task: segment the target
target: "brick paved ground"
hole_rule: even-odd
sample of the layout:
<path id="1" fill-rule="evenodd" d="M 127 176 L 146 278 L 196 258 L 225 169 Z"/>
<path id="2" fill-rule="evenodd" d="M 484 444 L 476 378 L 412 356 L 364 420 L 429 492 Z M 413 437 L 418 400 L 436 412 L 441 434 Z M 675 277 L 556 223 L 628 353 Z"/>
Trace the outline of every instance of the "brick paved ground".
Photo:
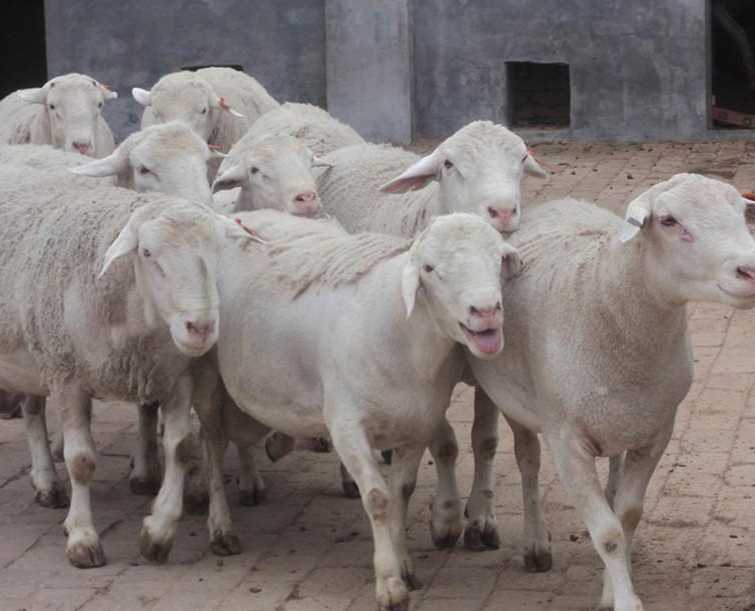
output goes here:
<path id="1" fill-rule="evenodd" d="M 66 563 L 61 525 L 66 512 L 34 506 L 28 473 L 29 458 L 20 421 L 0 421 L 0 609 L 142 609 L 169 610 L 204 609 L 277 611 L 374 610 L 369 526 L 359 503 L 341 498 L 334 455 L 297 455 L 272 468 L 262 458 L 270 491 L 266 506 L 242 509 L 232 495 L 234 518 L 245 549 L 242 555 L 221 560 L 208 553 L 204 517 L 188 516 L 183 519 L 168 565 L 150 566 L 139 557 L 136 538 L 149 501 L 128 493 L 128 455 L 134 439 L 134 413 L 120 405 L 95 412 L 95 434 L 101 453 L 92 494 L 95 517 L 110 564 L 103 568 L 79 572 Z M 696 363 L 695 384 L 679 411 L 675 435 L 652 481 L 644 519 L 638 532 L 634 562 L 635 583 L 649 610 L 661 611 L 755 610 L 755 383 L 755 313 L 702 304 L 690 308 Z M 415 609 L 433 611 L 590 609 L 597 600 L 600 584 L 600 562 L 546 455 L 541 476 L 547 521 L 552 531 L 555 565 L 551 573 L 525 574 L 518 551 L 521 534 L 521 499 L 510 434 L 504 429 L 498 459 L 496 502 L 504 546 L 497 552 L 435 551 L 426 526 L 434 476 L 428 457 L 424 462 L 412 508 L 408 542 L 425 589 L 414 595 Z M 549 182 L 528 181 L 525 201 L 535 202 L 568 195 L 589 198 L 619 212 L 632 195 L 678 171 L 716 172 L 745 190 L 755 188 L 755 143 L 686 144 L 630 146 L 549 144 L 534 148 L 554 174 Z M 472 458 L 469 446 L 471 392 L 460 386 L 450 415 L 463 446 L 457 472 L 464 492 L 471 484 Z M 234 496 L 234 460 L 228 460 L 228 488 Z"/>

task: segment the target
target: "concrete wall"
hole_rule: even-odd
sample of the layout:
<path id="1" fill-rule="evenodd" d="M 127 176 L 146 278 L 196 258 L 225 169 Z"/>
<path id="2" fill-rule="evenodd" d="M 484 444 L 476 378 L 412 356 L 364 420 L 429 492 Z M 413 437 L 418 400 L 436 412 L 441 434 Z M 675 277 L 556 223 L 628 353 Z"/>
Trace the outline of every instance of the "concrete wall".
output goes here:
<path id="1" fill-rule="evenodd" d="M 324 0 L 162 0 L 151 2 L 130 2 L 122 0 L 46 0 L 48 74 L 53 75 L 74 71 L 88 73 L 117 90 L 121 97 L 107 106 L 106 117 L 120 139 L 137 128 L 142 110 L 132 99 L 130 92 L 133 86 L 150 87 L 163 75 L 189 65 L 206 64 L 240 64 L 264 85 L 275 98 L 282 100 L 302 101 L 326 105 Z"/>
<path id="2" fill-rule="evenodd" d="M 640 140 L 658 138 L 702 138 L 717 134 L 707 130 L 707 0 L 164 0 L 148 3 L 117 0 L 46 0 L 47 42 L 50 75 L 78 69 L 114 86 L 122 96 L 107 114 L 120 137 L 137 127 L 140 112 L 129 97 L 132 85 L 150 87 L 161 75 L 186 65 L 218 63 L 240 64 L 281 100 L 303 100 L 324 106 L 371 139 L 407 142 L 413 135 L 442 138 L 472 119 L 485 118 L 508 123 L 506 61 L 561 62 L 570 64 L 571 124 L 568 130 L 546 133 L 552 138 Z"/>
<path id="3" fill-rule="evenodd" d="M 617 138 L 688 137 L 703 134 L 707 127 L 706 104 L 706 4 L 704 0 L 423 0 L 413 2 L 415 33 L 416 124 L 419 134 L 440 137 L 478 117 L 506 123 L 508 117 L 505 61 L 562 62 L 570 63 L 571 91 L 571 136 L 582 138 Z"/>

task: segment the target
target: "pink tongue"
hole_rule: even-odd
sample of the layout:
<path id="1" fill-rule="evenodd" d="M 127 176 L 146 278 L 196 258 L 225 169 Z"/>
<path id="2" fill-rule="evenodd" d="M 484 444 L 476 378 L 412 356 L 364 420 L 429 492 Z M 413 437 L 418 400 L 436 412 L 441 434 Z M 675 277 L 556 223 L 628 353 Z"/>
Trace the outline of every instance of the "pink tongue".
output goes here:
<path id="1" fill-rule="evenodd" d="M 475 343 L 480 351 L 486 353 L 493 353 L 499 350 L 500 344 L 500 335 L 499 331 L 494 333 L 489 333 L 477 335 L 474 336 Z"/>

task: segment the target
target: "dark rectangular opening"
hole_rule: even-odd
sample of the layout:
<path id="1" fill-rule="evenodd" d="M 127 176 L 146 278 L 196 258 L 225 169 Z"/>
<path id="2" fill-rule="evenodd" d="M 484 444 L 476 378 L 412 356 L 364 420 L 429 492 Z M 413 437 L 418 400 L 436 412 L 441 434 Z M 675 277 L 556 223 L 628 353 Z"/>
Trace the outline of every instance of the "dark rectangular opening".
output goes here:
<path id="1" fill-rule="evenodd" d="M 713 128 L 724 129 L 755 129 L 755 3 L 741 0 L 711 0 L 710 9 L 710 81 L 712 92 L 711 120 Z"/>
<path id="2" fill-rule="evenodd" d="M 187 66 L 181 67 L 181 70 L 188 71 L 196 71 L 200 69 L 214 67 L 219 67 L 230 68 L 239 71 L 243 72 L 243 66 L 236 64 L 207 64 L 205 65 L 197 65 Z"/>
<path id="3" fill-rule="evenodd" d="M 506 62 L 508 94 L 509 124 L 513 127 L 561 128 L 570 126 L 570 86 L 569 65 L 564 63 Z"/>
<path id="4" fill-rule="evenodd" d="M 18 89 L 42 86 L 48 79 L 47 73 L 44 0 L 3 0 L 0 4 L 0 22 L 2 29 L 0 36 L 0 98 Z"/>

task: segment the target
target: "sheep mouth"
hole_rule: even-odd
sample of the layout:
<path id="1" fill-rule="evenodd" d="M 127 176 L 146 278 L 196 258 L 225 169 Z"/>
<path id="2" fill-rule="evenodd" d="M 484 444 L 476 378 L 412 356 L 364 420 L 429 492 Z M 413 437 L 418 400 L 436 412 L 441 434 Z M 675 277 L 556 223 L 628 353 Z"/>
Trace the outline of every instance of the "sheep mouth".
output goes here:
<path id="1" fill-rule="evenodd" d="M 502 349 L 502 331 L 500 326 L 493 327 L 476 331 L 471 329 L 462 323 L 459 323 L 467 341 L 467 344 L 475 348 L 482 354 L 496 354 Z"/>
<path id="2" fill-rule="evenodd" d="M 755 301 L 755 291 L 750 291 L 738 294 L 725 288 L 719 283 L 717 287 L 720 291 L 729 297 L 738 301 L 743 302 L 750 302 Z"/>

